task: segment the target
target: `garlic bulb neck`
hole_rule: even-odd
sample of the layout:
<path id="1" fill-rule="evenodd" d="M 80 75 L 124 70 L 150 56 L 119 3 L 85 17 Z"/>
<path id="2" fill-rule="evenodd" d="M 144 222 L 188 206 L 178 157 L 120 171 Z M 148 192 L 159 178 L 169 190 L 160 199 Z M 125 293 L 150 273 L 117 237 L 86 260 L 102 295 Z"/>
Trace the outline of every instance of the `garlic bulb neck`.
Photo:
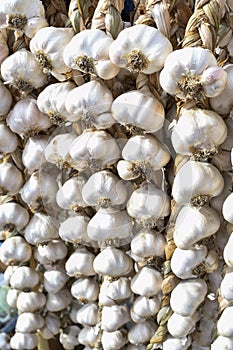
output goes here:
<path id="1" fill-rule="evenodd" d="M 84 56 L 79 56 L 74 58 L 74 62 L 77 66 L 77 68 L 81 71 L 85 73 L 93 74 L 97 74 L 95 72 L 95 65 L 94 60 L 90 57 L 86 56 L 88 55 L 82 55 Z"/>
<path id="2" fill-rule="evenodd" d="M 38 63 L 44 68 L 48 70 L 52 70 L 52 66 L 47 55 L 42 51 L 37 51 L 36 55 L 35 53 L 35 58 Z"/>
<path id="3" fill-rule="evenodd" d="M 47 113 L 50 119 L 50 121 L 54 124 L 59 125 L 57 126 L 62 126 L 64 125 L 66 120 L 64 119 L 66 118 L 59 113 L 54 111 L 50 111 Z"/>
<path id="4" fill-rule="evenodd" d="M 217 147 L 213 147 L 212 149 L 197 149 L 193 148 L 192 151 L 193 155 L 193 159 L 196 161 L 205 161 L 212 157 L 216 154 L 218 154 L 218 150 Z"/>
<path id="5" fill-rule="evenodd" d="M 185 97 L 186 99 L 191 100 L 199 101 L 205 97 L 202 87 L 201 77 L 200 76 L 192 75 L 186 75 L 181 77 L 177 84 L 179 88 Z"/>
<path id="6" fill-rule="evenodd" d="M 15 85 L 20 91 L 25 92 L 29 92 L 33 90 L 33 88 L 31 84 L 27 81 L 19 78 L 16 78 L 14 83 Z"/>
<path id="7" fill-rule="evenodd" d="M 192 198 L 191 201 L 191 205 L 197 207 L 203 206 L 209 203 L 210 199 L 210 196 L 208 195 L 206 195 L 202 194 L 204 195 L 199 195 Z"/>
<path id="8" fill-rule="evenodd" d="M 129 71 L 133 73 L 138 73 L 147 68 L 148 66 L 148 60 L 144 53 L 140 50 L 138 49 L 133 49 L 127 56 L 127 62 L 126 66 Z"/>
<path id="9" fill-rule="evenodd" d="M 15 29 L 22 30 L 25 26 L 27 24 L 27 20 L 26 16 L 18 14 L 12 14 L 8 16 L 7 17 L 7 26 L 11 29 Z"/>

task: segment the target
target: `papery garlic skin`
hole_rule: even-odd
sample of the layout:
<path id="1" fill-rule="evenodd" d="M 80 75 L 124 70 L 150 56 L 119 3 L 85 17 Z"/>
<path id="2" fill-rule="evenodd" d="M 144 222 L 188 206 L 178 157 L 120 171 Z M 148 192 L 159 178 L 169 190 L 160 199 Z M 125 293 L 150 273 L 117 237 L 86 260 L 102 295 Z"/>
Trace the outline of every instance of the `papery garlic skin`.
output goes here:
<path id="1" fill-rule="evenodd" d="M 41 213 L 37 213 L 35 214 L 34 214 L 29 223 L 24 231 L 24 236 L 27 241 L 32 245 L 37 245 L 41 243 L 47 242 L 53 239 L 59 238 L 58 231 L 57 227 L 55 226 L 55 222 L 53 218 L 50 216 Z"/>
<path id="2" fill-rule="evenodd" d="M 22 350 L 26 350 L 24 349 L 30 350 L 35 348 L 38 344 L 38 339 L 36 335 L 35 334 L 27 333 L 16 332 L 11 338 L 10 343 L 11 349 Z"/>
<path id="3" fill-rule="evenodd" d="M 41 292 L 36 291 L 38 292 L 30 291 L 32 292 L 21 292 L 18 297 L 17 300 L 17 309 L 18 309 L 20 313 L 26 312 L 30 312 L 33 313 L 43 307 L 46 303 L 46 296 Z"/>
<path id="4" fill-rule="evenodd" d="M 161 273 L 153 268 L 145 266 L 135 275 L 133 277 L 131 281 L 131 288 L 133 292 L 139 295 L 147 297 L 152 297 L 156 295 L 160 292 L 161 288 L 162 281 L 162 277 Z"/>
<path id="5" fill-rule="evenodd" d="M 29 312 L 25 312 L 21 314 L 18 317 L 16 324 L 16 331 L 23 333 L 33 333 L 37 331 L 37 329 L 41 328 L 43 327 L 45 322 L 43 317 L 39 314 L 34 314 Z"/>
<path id="6" fill-rule="evenodd" d="M 225 200 L 223 204 L 222 210 L 224 218 L 224 219 L 232 224 L 233 224 L 233 193 L 231 193 Z"/>
<path id="7" fill-rule="evenodd" d="M 73 90 L 76 86 L 72 81 L 66 81 L 68 82 L 57 83 L 49 85 L 39 93 L 38 97 L 37 102 L 39 110 L 44 113 L 47 114 L 53 124 L 58 124 L 56 125 L 61 126 L 73 116 L 68 112 L 65 106 L 66 100 L 69 92 Z"/>
<path id="8" fill-rule="evenodd" d="M 174 241 L 177 247 L 181 249 L 191 249 L 194 245 L 194 244 L 203 239 L 210 236 L 216 232 L 217 232 L 220 226 L 220 219 L 218 213 L 213 209 L 209 207 L 205 206 L 201 208 L 197 208 L 188 206 L 184 206 L 180 211 L 176 219 L 175 225 L 174 236 Z"/>
<path id="9" fill-rule="evenodd" d="M 206 97 L 214 97 L 218 95 L 223 91 L 227 81 L 227 73 L 221 68 L 217 67 L 217 62 L 212 52 L 206 49 L 199 47 L 187 47 L 179 50 L 175 50 L 167 56 L 163 69 L 160 74 L 160 83 L 164 91 L 171 95 L 175 95 L 181 99 L 196 100 Z"/>
<path id="10" fill-rule="evenodd" d="M 57 312 L 62 310 L 68 307 L 68 306 L 72 301 L 72 297 L 70 293 L 69 289 L 62 289 L 56 293 L 48 293 L 47 296 L 46 309 L 51 312 Z"/>
<path id="11" fill-rule="evenodd" d="M 32 174 L 34 171 L 39 170 L 45 161 L 44 151 L 48 143 L 48 137 L 46 136 L 39 136 L 35 137 L 32 137 L 28 139 L 26 144 L 25 145 L 22 155 L 22 161 L 29 174 Z"/>
<path id="12" fill-rule="evenodd" d="M 224 186 L 224 182 L 221 174 L 218 169 L 211 164 L 207 163 L 199 162 L 190 160 L 181 167 L 177 173 L 173 183 L 172 194 L 176 202 L 183 205 L 193 204 L 195 205 L 202 204 L 202 202 L 218 195 L 222 192 Z"/>
<path id="13" fill-rule="evenodd" d="M 131 72 L 141 72 L 147 74 L 154 73 L 162 69 L 167 56 L 172 50 L 172 46 L 169 40 L 158 30 L 152 27 L 142 24 L 136 24 L 138 25 L 127 28 L 120 32 L 117 38 L 110 47 L 109 53 L 111 61 L 116 65 L 122 68 L 127 68 Z"/>
<path id="14" fill-rule="evenodd" d="M 93 268 L 93 264 L 95 257 L 95 255 L 93 254 L 84 247 L 85 248 L 79 248 L 74 251 L 67 260 L 65 264 L 65 267 L 67 275 L 70 276 L 78 277 L 85 276 L 92 276 L 96 274 L 94 269 Z M 79 264 L 77 264 L 77 261 L 79 261 Z"/>
<path id="15" fill-rule="evenodd" d="M 33 98 L 26 98 L 18 101 L 8 115 L 6 119 L 8 125 L 13 132 L 19 134 L 22 138 L 30 136 L 46 130 L 52 125 L 47 115 L 41 113 L 37 106 L 37 101 Z"/>
<path id="16" fill-rule="evenodd" d="M 223 120 L 218 114 L 214 112 L 209 110 L 205 110 L 197 108 L 186 109 L 182 108 L 180 114 L 179 119 L 172 131 L 171 139 L 174 148 L 177 153 L 185 155 L 194 155 L 198 156 L 199 153 L 203 152 L 203 156 L 208 155 L 208 152 L 215 152 L 219 145 L 223 143 L 227 136 L 227 129 L 226 125 Z"/>
<path id="17" fill-rule="evenodd" d="M 63 240 L 74 244 L 81 243 L 85 244 L 90 243 L 90 239 L 87 234 L 87 226 L 90 220 L 91 219 L 87 216 L 79 214 L 75 216 L 67 218 L 65 221 L 60 224 L 59 231 L 59 235 Z"/>
<path id="18" fill-rule="evenodd" d="M 59 28 L 50 26 L 39 30 L 37 32 L 30 42 L 30 51 L 34 54 L 35 58 L 43 69 L 43 73 L 50 73 L 61 82 L 67 79 L 66 75 L 70 72 L 70 68 L 65 65 L 63 58 L 63 52 L 65 47 L 70 41 L 73 37 L 74 33 L 72 28 Z"/>
<path id="19" fill-rule="evenodd" d="M 81 302 L 92 302 L 97 300 L 99 293 L 99 286 L 97 281 L 93 278 L 79 278 L 72 284 L 71 289 L 71 293 L 74 298 Z"/>
<path id="20" fill-rule="evenodd" d="M 34 270 L 29 267 L 25 266 L 21 266 L 13 273 L 10 279 L 10 284 L 12 288 L 19 289 L 21 290 L 35 287 L 39 282 L 40 279 L 39 274 L 38 272 Z"/>
<path id="21" fill-rule="evenodd" d="M 144 87 L 139 90 L 133 90 L 122 94 L 115 99 L 112 104 L 112 114 L 114 119 L 120 124 L 127 125 L 145 130 L 146 133 L 152 133 L 157 131 L 162 128 L 164 122 L 165 114 L 163 105 L 158 101 L 150 91 L 148 87 Z"/>
<path id="22" fill-rule="evenodd" d="M 0 103 L 0 116 L 4 116 L 5 115 L 9 112 L 12 102 L 12 96 L 10 92 L 4 84 L 0 80 L 0 94 L 1 98 Z"/>
<path id="23" fill-rule="evenodd" d="M 56 199 L 57 203 L 61 208 L 66 209 L 71 209 L 75 211 L 79 209 L 79 208 L 86 207 L 86 202 L 83 200 L 82 195 L 82 189 L 85 184 L 85 179 L 86 178 L 81 175 L 72 178 L 67 180 L 59 189 L 56 195 Z"/>
<path id="24" fill-rule="evenodd" d="M 109 56 L 109 48 L 113 41 L 113 39 L 108 36 L 102 31 L 98 29 L 86 29 L 75 35 L 67 45 L 64 50 L 63 57 L 65 64 L 69 67 L 89 74 L 96 75 L 105 80 L 111 79 L 115 77 L 119 72 L 119 68 L 110 61 Z"/>
<path id="25" fill-rule="evenodd" d="M 1 123 L 0 126 L 0 152 L 4 154 L 7 153 L 11 153 L 15 151 L 18 146 L 18 140 L 16 135 L 10 130 L 5 123 Z"/>
<path id="26" fill-rule="evenodd" d="M 45 85 L 47 81 L 47 77 L 42 71 L 41 67 L 39 65 L 35 60 L 33 54 L 25 49 L 20 49 L 22 50 L 17 51 L 11 55 L 6 58 L 3 62 L 1 66 L 1 74 L 5 82 L 12 85 L 22 92 L 22 94 L 27 95 L 35 88 L 36 89 Z"/>
<path id="27" fill-rule="evenodd" d="M 7 265 L 13 264 L 19 264 L 19 263 L 28 261 L 31 258 L 32 252 L 31 246 L 21 237 L 19 236 L 14 236 L 16 237 L 11 237 L 4 241 L 0 248 L 0 259 L 3 263 Z"/>
<path id="28" fill-rule="evenodd" d="M 13 195 L 17 194 L 20 190 L 24 183 L 22 174 L 15 165 L 14 165 L 10 163 L 1 163 L 0 166 L 0 195 Z"/>
<path id="29" fill-rule="evenodd" d="M 66 100 L 65 106 L 67 110 L 70 114 L 67 119 L 72 122 L 81 120 L 86 127 L 96 127 L 96 129 L 102 129 L 111 127 L 115 123 L 115 119 L 112 117 L 111 108 L 113 100 L 113 96 L 111 91 L 107 88 L 103 81 L 95 80 L 86 83 L 71 90 L 68 94 Z"/>

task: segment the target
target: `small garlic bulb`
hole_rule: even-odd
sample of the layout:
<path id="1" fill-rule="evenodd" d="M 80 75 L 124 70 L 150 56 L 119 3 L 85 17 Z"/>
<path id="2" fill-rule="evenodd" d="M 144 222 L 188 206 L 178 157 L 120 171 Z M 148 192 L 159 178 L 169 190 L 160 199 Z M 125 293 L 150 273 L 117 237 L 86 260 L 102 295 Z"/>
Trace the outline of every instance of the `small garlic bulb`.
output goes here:
<path id="1" fill-rule="evenodd" d="M 12 102 L 12 96 L 10 92 L 2 82 L 0 79 L 0 94 L 1 98 L 0 103 L 0 117 L 3 116 L 4 116 L 9 112 Z"/>
<path id="2" fill-rule="evenodd" d="M 76 323 L 83 325 L 84 327 L 88 327 L 95 326 L 98 322 L 98 307 L 97 303 L 93 302 L 90 302 L 84 305 L 79 308 L 76 314 Z"/>
<path id="3" fill-rule="evenodd" d="M 16 265 L 22 263 L 20 262 L 25 262 L 29 260 L 31 258 L 32 252 L 31 246 L 21 237 L 19 236 L 14 236 L 16 237 L 11 237 L 4 241 L 1 246 L 0 249 L 0 260 L 6 265 L 11 265 L 9 264 Z"/>
<path id="4" fill-rule="evenodd" d="M 39 332 L 44 339 L 50 339 L 54 338 L 54 335 L 58 334 L 61 326 L 61 322 L 59 317 L 55 314 L 50 312 L 48 312 L 45 318 L 45 324 L 43 328 L 41 328 Z"/>
<path id="5" fill-rule="evenodd" d="M 119 350 L 123 348 L 126 343 L 127 345 L 128 340 L 127 339 L 127 333 L 125 329 L 121 329 L 123 330 L 118 330 L 111 332 L 103 331 L 101 339 L 103 350 Z"/>
<path id="6" fill-rule="evenodd" d="M 221 68 L 217 66 L 217 62 L 213 54 L 210 50 L 199 47 L 189 47 L 174 51 L 167 56 L 163 69 L 160 74 L 160 83 L 164 91 L 171 95 L 179 97 L 180 99 L 197 101 L 205 97 L 214 97 L 219 95 L 225 88 L 227 81 L 227 73 Z"/>
<path id="7" fill-rule="evenodd" d="M 143 322 L 147 319 L 155 316 L 158 312 L 160 308 L 160 303 L 161 305 L 160 299 L 156 296 L 150 297 L 140 296 L 135 299 L 130 311 L 130 313 L 131 317 L 134 322 L 139 323 Z"/>
<path id="8" fill-rule="evenodd" d="M 23 230 L 24 227 L 28 224 L 29 220 L 29 214 L 27 210 L 23 207 L 17 203 L 13 202 L 8 202 L 0 205 L 0 233 L 1 239 L 5 239 L 13 233 Z"/>
<path id="9" fill-rule="evenodd" d="M 45 322 L 43 317 L 39 314 L 34 314 L 30 312 L 24 312 L 19 315 L 16 324 L 16 331 L 24 333 L 33 333 L 37 331 L 39 329 L 43 327 Z"/>
<path id="10" fill-rule="evenodd" d="M 86 207 L 86 203 L 83 199 L 82 194 L 82 189 L 86 181 L 85 176 L 80 175 L 71 178 L 66 181 L 58 191 L 56 195 L 56 199 L 57 203 L 61 208 L 66 209 L 71 209 L 75 211 L 79 211 L 78 210 L 83 207 Z"/>
<path id="11" fill-rule="evenodd" d="M 68 112 L 65 106 L 66 100 L 69 93 L 71 91 L 77 86 L 70 81 L 66 81 L 68 82 L 57 83 L 49 85 L 39 93 L 37 101 L 38 107 L 40 111 L 48 115 L 49 118 L 52 123 L 61 126 L 73 116 Z"/>
<path id="12" fill-rule="evenodd" d="M 73 350 L 75 346 L 79 345 L 78 337 L 80 330 L 80 329 L 78 326 L 74 325 L 73 326 L 69 326 L 67 330 L 66 328 L 66 332 L 62 332 L 59 337 L 59 340 L 63 347 L 67 350 Z"/>
<path id="13" fill-rule="evenodd" d="M 49 269 L 44 272 L 44 279 L 43 281 L 45 290 L 49 293 L 56 293 L 64 287 L 69 278 L 66 274 L 64 268 L 60 268 L 55 266 L 53 268 Z"/>
<path id="14" fill-rule="evenodd" d="M 18 89 L 23 95 L 28 95 L 34 88 L 36 89 L 45 85 L 47 81 L 47 76 L 43 73 L 41 68 L 34 58 L 33 54 L 25 49 L 20 49 L 22 50 L 17 51 L 11 55 L 6 58 L 3 62 L 1 66 L 1 74 L 5 82 L 12 85 Z"/>
<path id="15" fill-rule="evenodd" d="M 159 102 L 151 92 L 147 86 L 146 86 L 138 90 L 133 90 L 122 94 L 115 98 L 112 104 L 112 114 L 114 119 L 119 123 L 130 127 L 137 130 L 138 128 L 143 130 L 147 133 L 152 133 L 157 131 L 162 128 L 164 121 L 165 113 L 163 105 Z"/>
<path id="16" fill-rule="evenodd" d="M 172 191 L 172 194 L 176 202 L 183 205 L 193 204 L 194 205 L 202 205 L 212 197 L 219 195 L 222 191 L 224 186 L 224 182 L 221 174 L 218 169 L 211 164 L 190 160 L 183 165 L 178 171 L 174 180 Z"/>
<path id="17" fill-rule="evenodd" d="M 119 72 L 119 68 L 110 61 L 109 56 L 109 48 L 113 41 L 113 39 L 108 36 L 102 31 L 98 29 L 87 29 L 80 32 L 73 37 L 64 49 L 63 58 L 66 65 L 71 68 L 89 74 L 96 76 L 96 75 L 105 80 L 111 79 L 115 77 Z"/>
<path id="18" fill-rule="evenodd" d="M 91 253 L 88 249 L 84 247 L 85 248 L 79 248 L 74 251 L 67 260 L 65 264 L 65 267 L 67 275 L 73 277 L 89 276 L 93 276 L 96 274 L 94 269 L 93 268 L 93 264 L 95 257 L 95 255 Z M 79 262 L 77 265 L 77 261 Z"/>
<path id="19" fill-rule="evenodd" d="M 36 60 L 42 68 L 44 73 L 51 73 L 54 77 L 60 81 L 63 81 L 67 79 L 67 76 L 71 69 L 65 65 L 63 58 L 63 52 L 65 47 L 70 41 L 73 37 L 74 33 L 72 28 L 59 28 L 50 26 L 39 30 L 37 32 L 30 42 L 30 50 L 33 54 Z"/>
<path id="20" fill-rule="evenodd" d="M 149 341 L 155 332 L 157 328 L 155 322 L 151 321 L 146 321 L 142 323 L 134 323 L 130 329 L 128 333 L 128 339 L 131 344 L 133 344 L 137 345 L 145 343 Z"/>
<path id="21" fill-rule="evenodd" d="M 53 239 L 59 238 L 58 231 L 56 224 L 53 218 L 52 217 L 45 214 L 39 213 L 35 213 L 32 217 L 29 223 L 24 231 L 24 236 L 27 241 L 32 245 L 37 245 L 41 243 L 47 242 Z"/>
<path id="22" fill-rule="evenodd" d="M 10 129 L 5 123 L 0 123 L 0 152 L 4 154 L 11 153 L 15 151 L 18 146 L 18 141 L 17 137 Z"/>
<path id="23" fill-rule="evenodd" d="M 79 333 L 78 339 L 80 343 L 88 347 L 90 346 L 92 348 L 94 347 L 96 342 L 98 338 L 98 329 L 95 327 L 85 327 L 81 329 Z"/>
<path id="24" fill-rule="evenodd" d="M 20 290 L 16 289 L 10 288 L 7 293 L 7 295 L 6 300 L 9 306 L 13 308 L 16 308 L 17 306 L 17 301 L 18 297 L 21 292 Z"/>
<path id="25" fill-rule="evenodd" d="M 124 325 L 126 323 L 130 321 L 129 311 L 127 307 L 128 306 L 120 305 L 114 305 L 112 306 L 103 306 L 102 312 L 101 327 L 104 330 L 108 332 L 112 332 L 118 329 Z"/>
<path id="26" fill-rule="evenodd" d="M 218 214 L 215 210 L 211 208 L 206 206 L 199 208 L 188 206 L 184 206 L 180 211 L 176 219 L 175 225 L 174 236 L 174 241 L 177 247 L 181 249 L 192 249 L 195 243 L 197 243 L 203 239 L 208 237 L 212 235 L 217 232 L 220 227 L 220 219 Z"/>
<path id="27" fill-rule="evenodd" d="M 64 259 L 66 256 L 68 251 L 67 247 L 63 241 L 59 240 L 51 240 L 46 244 L 39 244 L 38 249 L 38 251 L 41 257 L 52 262 L 53 262 Z"/>
<path id="28" fill-rule="evenodd" d="M 90 243 L 90 239 L 87 234 L 87 226 L 90 220 L 91 219 L 87 216 L 80 214 L 75 215 L 77 216 L 72 216 L 70 217 L 60 224 L 59 232 L 59 236 L 63 239 L 62 240 L 75 244 L 73 245 L 80 243 L 84 244 L 88 244 Z"/>
<path id="29" fill-rule="evenodd" d="M 71 292 L 72 296 L 80 302 L 82 303 L 93 302 L 97 300 L 99 293 L 99 285 L 95 278 L 88 277 L 90 278 L 85 277 L 84 278 L 80 278 L 75 281 L 72 285 L 71 288 Z"/>
<path id="30" fill-rule="evenodd" d="M 35 348 L 38 344 L 38 337 L 33 333 L 25 333 L 17 332 L 11 337 L 10 344 L 11 349 L 22 350 L 26 350 L 24 349 L 30 350 Z"/>
<path id="31" fill-rule="evenodd" d="M 172 46 L 170 42 L 158 29 L 142 24 L 136 24 L 138 25 L 127 28 L 120 32 L 117 38 L 110 47 L 109 53 L 111 61 L 116 65 L 122 68 L 127 68 L 131 72 L 150 74 L 154 73 L 162 69 L 167 56 L 172 50 Z"/>
<path id="32" fill-rule="evenodd" d="M 231 193 L 225 200 L 223 204 L 222 211 L 224 218 L 224 219 L 232 224 L 233 224 L 233 193 Z"/>
<path id="33" fill-rule="evenodd" d="M 13 273 L 10 279 L 10 284 L 12 288 L 19 289 L 21 290 L 34 288 L 39 282 L 40 278 L 39 273 L 29 267 L 25 266 L 21 266 L 16 269 Z"/>
<path id="34" fill-rule="evenodd" d="M 56 293 L 48 293 L 47 296 L 46 309 L 51 312 L 57 312 L 67 308 L 72 301 L 73 300 L 71 295 L 69 289 L 62 289 Z"/>
<path id="35" fill-rule="evenodd" d="M 4 162 L 0 164 L 0 195 L 13 195 L 17 194 L 20 190 L 24 183 L 22 174 L 14 164 L 8 163 Z"/>
<path id="36" fill-rule="evenodd" d="M 115 119 L 112 117 L 111 108 L 113 100 L 113 96 L 111 92 L 102 81 L 98 80 L 94 80 L 86 83 L 73 89 L 69 92 L 67 96 L 65 105 L 67 110 L 70 114 L 67 119 L 72 122 L 81 120 L 86 127 L 94 127 L 97 129 L 103 129 L 111 127 L 115 123 Z"/>
<path id="37" fill-rule="evenodd" d="M 131 242 L 131 250 L 133 254 L 139 257 L 144 258 L 150 257 L 153 256 L 163 256 L 166 243 L 165 240 L 164 236 L 160 233 L 158 233 L 155 231 L 147 229 L 144 229 L 135 235 Z"/>
<path id="38" fill-rule="evenodd" d="M 99 297 L 99 301 L 102 305 L 109 306 L 115 305 L 116 302 L 121 302 L 127 299 L 131 296 L 132 293 L 130 287 L 130 280 L 126 277 L 121 277 L 116 279 L 116 280 L 110 278 L 112 277 L 105 277 L 104 280 L 101 285 L 100 290 Z"/>
<path id="39" fill-rule="evenodd" d="M 169 333 L 175 338 L 182 338 L 186 336 L 195 330 L 196 323 L 200 317 L 198 317 L 198 315 L 194 313 L 193 315 L 185 317 L 175 313 L 173 313 L 169 319 L 167 324 L 168 330 Z"/>
<path id="40" fill-rule="evenodd" d="M 22 161 L 29 174 L 31 174 L 35 171 L 40 169 L 40 168 L 45 162 L 44 151 L 48 143 L 48 137 L 46 136 L 38 136 L 36 137 L 32 137 L 28 139 L 26 144 L 25 145 L 22 155 Z"/>
<path id="41" fill-rule="evenodd" d="M 19 311 L 19 313 L 28 312 L 33 313 L 38 310 L 45 306 L 46 302 L 46 297 L 43 293 L 38 291 L 24 292 L 22 291 L 19 295 L 17 299 L 17 308 Z"/>
<path id="42" fill-rule="evenodd" d="M 148 297 L 152 297 L 156 295 L 161 291 L 162 277 L 161 273 L 153 268 L 146 266 L 145 266 L 135 275 L 133 277 L 131 281 L 131 288 L 134 293 L 143 296 Z"/>
<path id="43" fill-rule="evenodd" d="M 227 133 L 227 128 L 225 123 L 221 117 L 216 113 L 210 110 L 205 110 L 197 108 L 193 108 L 189 109 L 182 108 L 179 117 L 179 119 L 172 131 L 171 139 L 174 148 L 177 153 L 185 155 L 190 155 L 194 154 L 196 157 L 203 154 L 203 156 L 208 156 L 208 152 L 215 152 L 220 144 L 226 139 Z"/>

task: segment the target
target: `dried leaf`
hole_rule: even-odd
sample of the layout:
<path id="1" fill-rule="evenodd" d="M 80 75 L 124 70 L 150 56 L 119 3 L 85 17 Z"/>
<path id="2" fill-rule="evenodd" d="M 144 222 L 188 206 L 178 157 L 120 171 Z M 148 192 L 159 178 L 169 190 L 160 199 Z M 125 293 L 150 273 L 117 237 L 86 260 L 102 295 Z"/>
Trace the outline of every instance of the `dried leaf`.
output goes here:
<path id="1" fill-rule="evenodd" d="M 62 13 L 66 15 L 67 15 L 67 11 L 65 3 L 63 0 L 51 0 L 51 4 L 55 7 L 57 11 Z"/>

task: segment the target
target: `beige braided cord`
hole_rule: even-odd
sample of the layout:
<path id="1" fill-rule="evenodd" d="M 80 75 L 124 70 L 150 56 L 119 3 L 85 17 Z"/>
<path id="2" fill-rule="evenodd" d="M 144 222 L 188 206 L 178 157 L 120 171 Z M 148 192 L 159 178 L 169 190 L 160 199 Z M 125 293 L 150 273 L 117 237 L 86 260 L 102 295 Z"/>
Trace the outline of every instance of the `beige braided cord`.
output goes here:
<path id="1" fill-rule="evenodd" d="M 83 30 L 90 28 L 92 18 L 95 10 L 98 3 L 98 0 L 71 0 L 70 2 L 69 9 L 68 13 L 69 19 L 66 24 L 66 27 L 73 27 L 73 28 L 76 34 Z"/>

